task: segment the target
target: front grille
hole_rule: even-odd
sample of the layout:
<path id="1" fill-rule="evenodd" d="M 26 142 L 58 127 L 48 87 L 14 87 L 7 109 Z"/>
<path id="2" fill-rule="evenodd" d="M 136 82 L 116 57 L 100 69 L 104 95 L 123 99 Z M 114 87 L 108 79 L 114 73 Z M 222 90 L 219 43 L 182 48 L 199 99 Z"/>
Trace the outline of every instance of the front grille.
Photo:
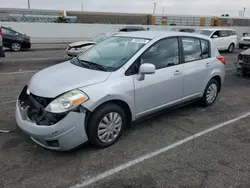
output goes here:
<path id="1" fill-rule="evenodd" d="M 28 95 L 27 92 L 27 86 L 25 86 L 19 97 L 19 101 L 20 105 L 24 108 L 27 108 L 27 113 L 28 117 L 30 120 L 38 125 L 51 125 L 55 124 L 60 121 L 60 120 L 66 116 L 66 114 L 55 114 L 45 111 L 46 106 L 54 99 L 52 98 L 46 98 L 38 96 L 32 94 Z"/>
<path id="2" fill-rule="evenodd" d="M 250 41 L 250 39 L 242 39 L 245 41 Z"/>

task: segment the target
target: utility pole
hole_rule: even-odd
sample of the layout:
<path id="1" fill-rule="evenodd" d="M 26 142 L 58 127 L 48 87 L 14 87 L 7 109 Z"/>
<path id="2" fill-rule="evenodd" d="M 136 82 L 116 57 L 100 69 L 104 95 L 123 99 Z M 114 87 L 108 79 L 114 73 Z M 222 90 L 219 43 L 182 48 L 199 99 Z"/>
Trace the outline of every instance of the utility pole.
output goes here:
<path id="1" fill-rule="evenodd" d="M 30 0 L 28 0 L 28 9 L 30 9 Z"/>
<path id="2" fill-rule="evenodd" d="M 246 8 L 244 6 L 243 11 L 243 17 L 245 17 L 245 12 Z"/>
<path id="3" fill-rule="evenodd" d="M 165 14 L 165 8 L 163 6 L 163 14 Z"/>
<path id="4" fill-rule="evenodd" d="M 154 2 L 153 15 L 155 14 L 155 11 L 157 3 L 158 2 Z"/>
<path id="5" fill-rule="evenodd" d="M 81 4 L 82 11 L 83 13 L 83 1 Z"/>

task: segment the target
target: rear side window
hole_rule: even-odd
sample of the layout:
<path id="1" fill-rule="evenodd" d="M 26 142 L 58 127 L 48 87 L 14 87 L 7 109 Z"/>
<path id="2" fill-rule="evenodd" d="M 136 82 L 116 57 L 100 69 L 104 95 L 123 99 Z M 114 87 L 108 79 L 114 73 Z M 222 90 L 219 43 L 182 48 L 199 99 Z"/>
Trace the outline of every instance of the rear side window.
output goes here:
<path id="1" fill-rule="evenodd" d="M 201 49 L 200 40 L 196 38 L 192 38 L 184 37 L 182 38 L 184 57 L 185 62 L 188 62 L 202 59 L 201 53 Z"/>
<path id="2" fill-rule="evenodd" d="M 222 31 L 219 31 L 219 37 L 228 37 L 229 35 L 228 31 L 224 30 L 220 30 Z"/>
<path id="3" fill-rule="evenodd" d="M 202 57 L 204 59 L 209 58 L 210 57 L 209 52 L 209 41 L 205 40 L 201 40 L 203 39 L 199 40 L 201 41 Z"/>
<path id="4" fill-rule="evenodd" d="M 189 62 L 198 60 L 205 59 L 210 57 L 210 52 L 209 47 L 210 49 L 209 41 L 202 39 L 194 38 L 184 37 L 182 38 L 183 50 L 184 60 L 185 62 Z"/>

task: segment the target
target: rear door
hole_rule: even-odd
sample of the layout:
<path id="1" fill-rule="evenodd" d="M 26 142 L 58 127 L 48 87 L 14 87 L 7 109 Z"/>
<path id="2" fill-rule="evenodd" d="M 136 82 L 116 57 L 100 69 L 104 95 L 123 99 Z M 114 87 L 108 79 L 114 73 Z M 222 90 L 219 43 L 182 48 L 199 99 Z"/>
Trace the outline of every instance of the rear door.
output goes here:
<path id="1" fill-rule="evenodd" d="M 205 81 L 209 75 L 212 69 L 212 63 L 210 48 L 210 42 L 207 40 L 197 38 L 189 37 L 182 37 L 183 51 L 183 56 L 184 68 L 183 66 L 184 74 L 184 80 L 183 99 L 185 100 L 189 100 L 193 98 L 197 98 L 197 97 L 202 95 L 203 94 L 204 86 Z"/>

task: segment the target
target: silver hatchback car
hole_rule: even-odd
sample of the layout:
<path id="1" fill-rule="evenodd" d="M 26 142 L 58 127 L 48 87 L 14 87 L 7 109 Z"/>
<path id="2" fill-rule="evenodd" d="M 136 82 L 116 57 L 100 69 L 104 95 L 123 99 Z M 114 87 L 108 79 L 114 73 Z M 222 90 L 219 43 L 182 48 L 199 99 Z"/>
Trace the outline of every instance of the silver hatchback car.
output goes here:
<path id="1" fill-rule="evenodd" d="M 16 119 L 18 126 L 38 144 L 49 149 L 65 151 L 72 149 L 88 141 L 95 146 L 99 148 L 107 147 L 115 143 L 120 137 L 125 127 L 133 121 L 166 108 L 199 99 L 206 106 L 213 105 L 221 88 L 225 74 L 225 59 L 219 53 L 211 39 L 201 35 L 176 32 L 142 31 L 114 35 L 97 44 L 79 56 L 71 60 L 45 69 L 35 74 L 24 88 L 17 100 L 16 107 Z"/>

